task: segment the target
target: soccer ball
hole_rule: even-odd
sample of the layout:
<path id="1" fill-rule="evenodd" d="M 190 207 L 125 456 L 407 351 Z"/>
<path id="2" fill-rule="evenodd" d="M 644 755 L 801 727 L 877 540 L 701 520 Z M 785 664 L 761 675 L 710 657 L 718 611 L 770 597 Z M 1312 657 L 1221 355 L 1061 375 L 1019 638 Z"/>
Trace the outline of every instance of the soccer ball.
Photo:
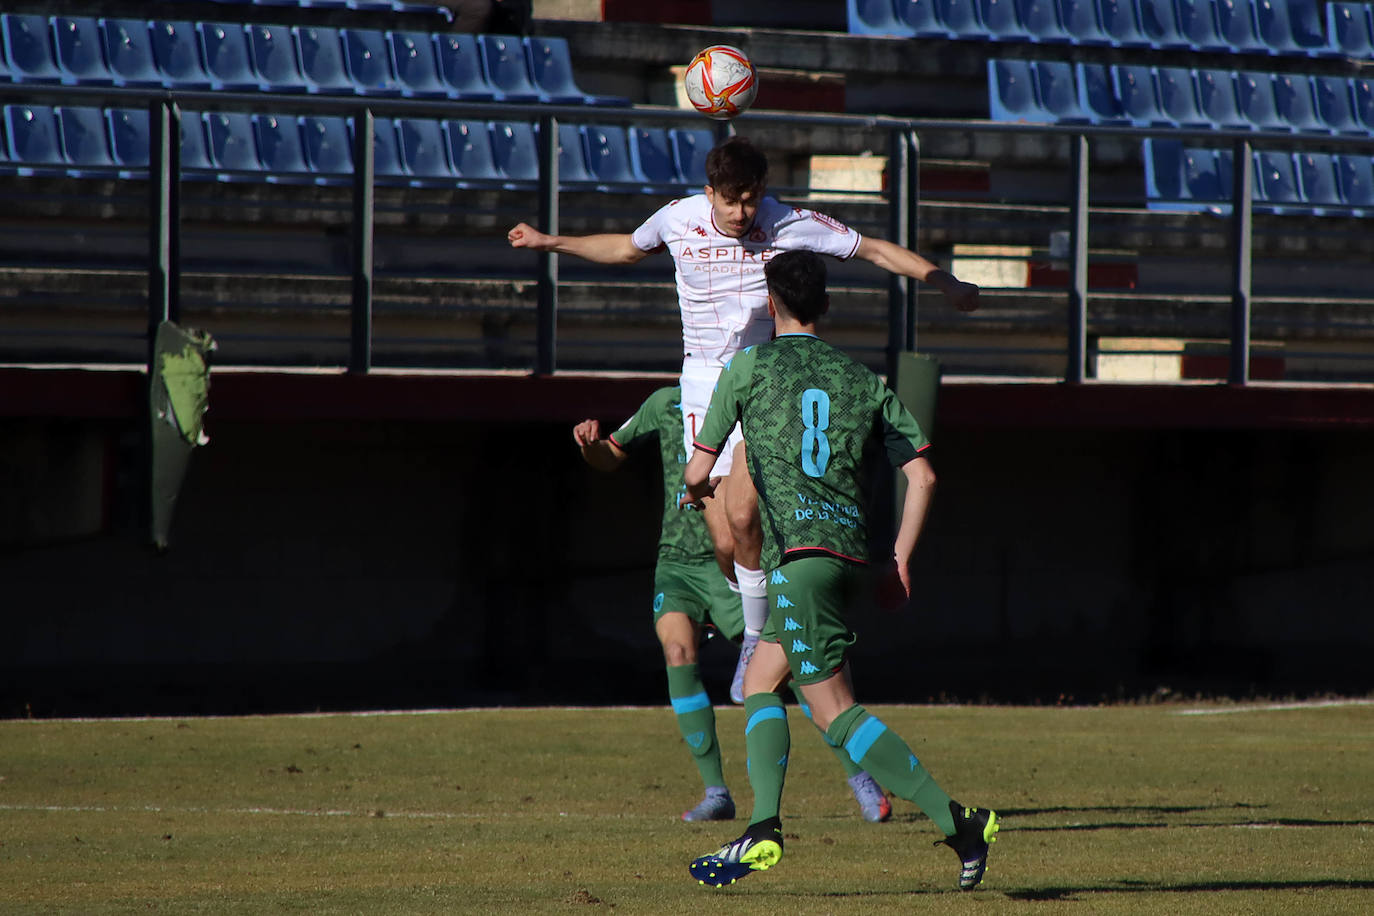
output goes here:
<path id="1" fill-rule="evenodd" d="M 748 109 L 756 97 L 758 84 L 756 71 L 748 57 L 740 49 L 726 45 L 714 45 L 699 52 L 688 66 L 684 75 L 684 85 L 689 102 L 698 112 L 715 119 L 733 118 Z"/>

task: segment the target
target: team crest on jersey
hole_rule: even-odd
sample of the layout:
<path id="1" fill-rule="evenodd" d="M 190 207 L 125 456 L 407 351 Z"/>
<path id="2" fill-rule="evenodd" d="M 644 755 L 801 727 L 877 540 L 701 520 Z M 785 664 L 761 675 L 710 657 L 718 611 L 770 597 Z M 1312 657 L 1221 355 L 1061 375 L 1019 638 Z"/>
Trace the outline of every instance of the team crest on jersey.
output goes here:
<path id="1" fill-rule="evenodd" d="M 812 211 L 810 215 L 812 219 L 820 223 L 830 229 L 842 235 L 848 234 L 850 230 L 846 225 L 822 213 Z"/>

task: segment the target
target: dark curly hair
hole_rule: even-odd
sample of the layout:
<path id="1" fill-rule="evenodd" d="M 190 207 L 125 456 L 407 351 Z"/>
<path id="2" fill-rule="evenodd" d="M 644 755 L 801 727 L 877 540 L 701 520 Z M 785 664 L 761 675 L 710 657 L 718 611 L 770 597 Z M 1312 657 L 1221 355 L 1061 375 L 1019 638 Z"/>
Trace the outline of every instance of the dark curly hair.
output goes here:
<path id="1" fill-rule="evenodd" d="M 807 250 L 791 250 L 778 253 L 765 266 L 765 275 L 768 291 L 787 313 L 804 324 L 814 323 L 827 309 L 828 301 L 826 286 L 827 269 L 823 259 L 815 253 Z"/>
<path id="2" fill-rule="evenodd" d="M 707 155 L 705 163 L 707 182 L 715 191 L 729 197 L 738 197 L 747 191 L 761 191 L 767 185 L 768 159 L 746 138 L 734 136 L 715 146 Z"/>

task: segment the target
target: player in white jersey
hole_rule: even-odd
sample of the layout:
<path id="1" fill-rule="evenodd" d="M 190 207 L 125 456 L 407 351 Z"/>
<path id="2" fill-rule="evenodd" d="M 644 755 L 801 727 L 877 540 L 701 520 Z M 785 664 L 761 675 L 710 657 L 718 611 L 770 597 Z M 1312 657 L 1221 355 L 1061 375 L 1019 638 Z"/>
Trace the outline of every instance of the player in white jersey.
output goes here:
<path id="1" fill-rule="evenodd" d="M 693 442 L 721 368 L 742 348 L 768 340 L 772 332 L 763 267 L 779 251 L 803 249 L 844 259 L 857 256 L 891 272 L 936 286 L 961 312 L 977 309 L 978 288 L 944 271 L 919 254 L 885 240 L 865 236 L 823 213 L 788 206 L 766 195 L 767 158 L 746 139 L 732 136 L 708 153 L 704 193 L 667 203 L 632 233 L 610 233 L 579 236 L 549 235 L 521 222 L 507 233 L 512 247 L 574 255 L 599 264 L 634 264 L 656 251 L 667 250 L 673 258 L 683 326 L 684 359 L 681 383 L 685 435 Z M 756 492 L 746 469 L 738 426 L 717 459 L 712 476 L 723 478 L 714 498 L 705 501 L 705 516 L 722 570 L 738 585 L 743 599 L 746 632 L 731 697 L 742 703 L 742 674 L 767 616 L 765 576 L 760 568 L 761 534 Z"/>

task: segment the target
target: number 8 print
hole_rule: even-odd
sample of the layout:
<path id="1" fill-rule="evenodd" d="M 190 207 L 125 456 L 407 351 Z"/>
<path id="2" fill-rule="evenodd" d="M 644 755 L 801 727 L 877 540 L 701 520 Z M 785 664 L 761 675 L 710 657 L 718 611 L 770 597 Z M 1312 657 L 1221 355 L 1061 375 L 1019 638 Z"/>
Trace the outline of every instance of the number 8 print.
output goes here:
<path id="1" fill-rule="evenodd" d="M 805 428 L 801 442 L 801 468 L 809 477 L 820 477 L 824 475 L 830 458 L 830 443 L 824 432 L 828 428 L 830 399 L 827 393 L 821 389 L 811 388 L 804 391 L 801 398 L 802 421 Z"/>

